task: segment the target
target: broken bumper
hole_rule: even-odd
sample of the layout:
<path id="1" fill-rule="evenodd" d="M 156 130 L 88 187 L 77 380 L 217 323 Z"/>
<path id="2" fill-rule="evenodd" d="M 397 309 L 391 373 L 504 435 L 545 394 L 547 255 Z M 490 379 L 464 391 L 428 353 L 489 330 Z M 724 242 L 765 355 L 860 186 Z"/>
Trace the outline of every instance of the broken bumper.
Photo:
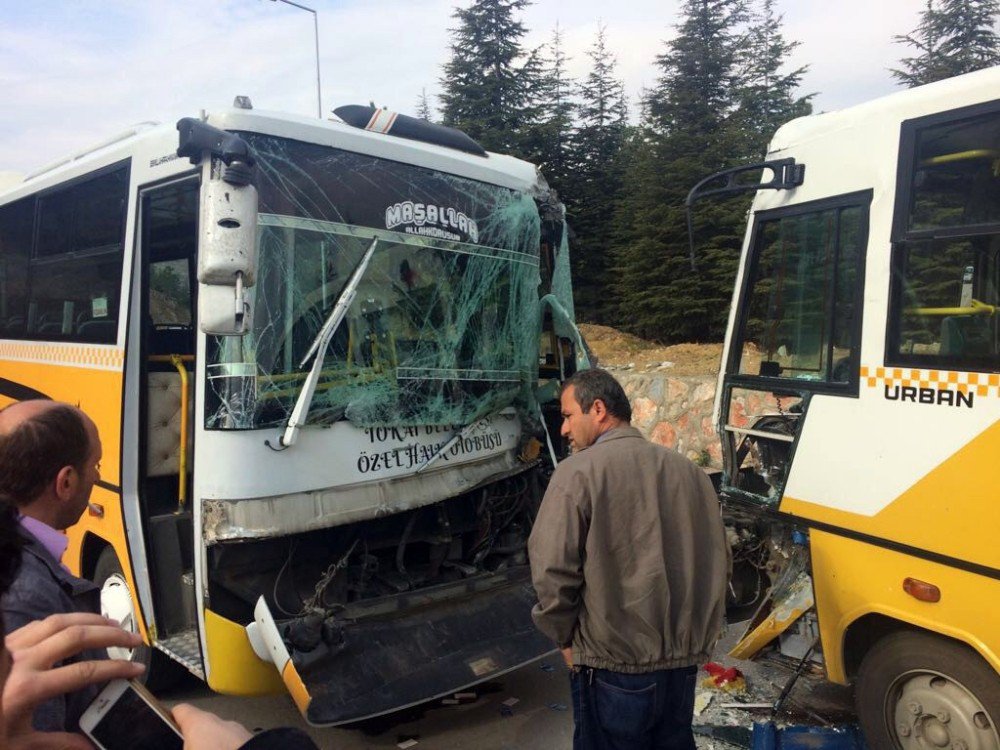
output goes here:
<path id="1" fill-rule="evenodd" d="M 344 624 L 342 645 L 336 652 L 327 651 L 277 658 L 272 657 L 301 712 L 310 724 L 328 726 L 370 718 L 443 696 L 509 672 L 554 651 L 553 643 L 535 628 L 530 613 L 536 598 L 525 571 L 502 586 L 408 609 L 401 613 Z M 256 619 L 261 623 L 260 604 Z"/>

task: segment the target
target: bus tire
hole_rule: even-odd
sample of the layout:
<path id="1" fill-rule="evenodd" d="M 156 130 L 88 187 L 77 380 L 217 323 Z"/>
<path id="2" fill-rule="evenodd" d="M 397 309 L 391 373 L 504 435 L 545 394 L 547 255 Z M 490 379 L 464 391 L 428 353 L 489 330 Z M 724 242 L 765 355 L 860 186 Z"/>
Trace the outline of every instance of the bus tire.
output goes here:
<path id="1" fill-rule="evenodd" d="M 876 642 L 861 663 L 855 688 L 856 711 L 869 747 L 902 750 L 932 747 L 966 748 L 970 750 L 1000 750 L 1000 676 L 973 649 L 945 638 L 920 632 L 904 631 L 891 634 Z"/>
<path id="2" fill-rule="evenodd" d="M 117 620 L 123 628 L 132 632 L 137 632 L 137 619 L 131 592 L 123 574 L 122 567 L 113 548 L 108 546 L 100 554 L 94 571 L 94 583 L 101 588 L 101 614 Z M 186 672 L 184 668 L 156 649 L 145 643 L 134 649 L 108 648 L 109 658 L 124 659 L 143 664 L 146 671 L 137 679 L 152 690 L 166 689 L 175 685 Z"/>

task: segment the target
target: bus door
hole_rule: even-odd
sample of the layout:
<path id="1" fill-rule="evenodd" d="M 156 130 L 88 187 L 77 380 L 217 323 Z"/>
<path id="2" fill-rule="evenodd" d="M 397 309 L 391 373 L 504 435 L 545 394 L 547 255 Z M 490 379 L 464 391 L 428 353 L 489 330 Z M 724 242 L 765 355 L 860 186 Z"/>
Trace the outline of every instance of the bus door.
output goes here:
<path id="1" fill-rule="evenodd" d="M 132 324 L 142 343 L 139 401 L 139 493 L 155 618 L 157 647 L 199 675 L 202 663 L 196 625 L 193 562 L 193 536 L 191 502 L 193 467 L 193 417 L 195 358 L 195 298 L 199 179 L 194 176 L 141 192 L 142 230 L 140 255 L 142 279 L 141 316 Z"/>

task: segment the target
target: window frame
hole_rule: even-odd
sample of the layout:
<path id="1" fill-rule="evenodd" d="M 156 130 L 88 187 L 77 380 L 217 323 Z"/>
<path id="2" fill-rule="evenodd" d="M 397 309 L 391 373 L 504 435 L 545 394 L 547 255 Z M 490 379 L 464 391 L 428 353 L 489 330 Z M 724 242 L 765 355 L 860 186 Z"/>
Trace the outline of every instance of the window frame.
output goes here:
<path id="1" fill-rule="evenodd" d="M 726 367 L 728 385 L 783 392 L 800 391 L 854 397 L 858 397 L 860 382 L 861 338 L 864 314 L 864 295 L 870 225 L 870 209 L 874 193 L 873 188 L 836 195 L 784 207 L 754 212 L 749 248 L 746 256 L 738 299 L 738 311 Z M 861 208 L 859 235 L 859 255 L 855 288 L 855 313 L 851 331 L 854 344 L 850 356 L 847 382 L 820 381 L 786 377 L 740 373 L 739 368 L 745 343 L 744 334 L 750 307 L 749 302 L 754 267 L 762 251 L 762 228 L 765 223 L 777 220 L 836 209 L 841 209 Z M 837 300 L 836 262 L 830 297 L 825 314 L 832 320 L 832 312 Z M 840 218 L 838 213 L 835 261 L 839 260 L 841 249 Z"/>
<path id="2" fill-rule="evenodd" d="M 1000 369 L 1000 358 L 993 356 L 990 362 L 983 358 L 968 357 L 960 361 L 954 357 L 900 352 L 898 347 L 902 317 L 895 312 L 902 309 L 906 248 L 917 242 L 926 241 L 930 242 L 969 239 L 992 235 L 1000 237 L 1000 221 L 993 222 L 915 230 L 908 229 L 913 193 L 913 177 L 917 162 L 918 135 L 926 129 L 992 114 L 1000 118 L 1000 99 L 932 114 L 902 121 L 900 127 L 899 149 L 896 182 L 896 195 L 893 213 L 890 240 L 890 257 L 884 350 L 884 365 L 889 366 L 949 371 L 996 372 Z"/>
<path id="3" fill-rule="evenodd" d="M 33 299 L 36 275 L 57 266 L 61 263 L 115 257 L 119 268 L 117 288 L 117 308 L 114 312 L 114 321 L 121 321 L 124 297 L 122 291 L 129 210 L 131 203 L 131 157 L 115 162 L 9 202 L 4 207 L 26 200 L 31 202 L 31 237 L 26 262 L 26 281 L 24 310 L 25 328 L 21 333 L 4 335 L 3 339 L 14 340 L 95 344 L 100 345 L 115 345 L 117 341 L 117 332 L 112 336 L 81 336 L 75 332 L 69 334 L 28 332 L 27 327 L 28 310 Z M 70 191 L 82 184 L 118 171 L 123 172 L 124 182 L 120 237 L 117 249 L 97 248 L 81 251 L 71 250 L 55 254 L 39 255 L 38 250 L 41 222 L 41 209 L 42 201 L 54 195 Z M 109 307 L 109 319 L 112 312 Z"/>
<path id="4" fill-rule="evenodd" d="M 29 195 L 11 201 L 0 206 L 0 215 L 3 211 L 20 207 L 26 214 L 26 245 L 21 253 L 13 253 L 9 256 L 15 259 L 20 266 L 19 271 L 23 278 L 23 285 L 20 291 L 22 302 L 19 312 L 21 319 L 21 327 L 26 331 L 30 286 L 30 269 L 34 240 L 35 214 L 35 196 Z M 2 333 L 0 338 L 9 339 L 21 338 L 23 334 L 12 335 L 8 333 Z M 5 320 L 0 328 L 6 329 L 9 322 Z M 0 282 L 7 285 L 6 273 L 4 278 Z M 5 293 L 9 290 L 5 288 Z"/>

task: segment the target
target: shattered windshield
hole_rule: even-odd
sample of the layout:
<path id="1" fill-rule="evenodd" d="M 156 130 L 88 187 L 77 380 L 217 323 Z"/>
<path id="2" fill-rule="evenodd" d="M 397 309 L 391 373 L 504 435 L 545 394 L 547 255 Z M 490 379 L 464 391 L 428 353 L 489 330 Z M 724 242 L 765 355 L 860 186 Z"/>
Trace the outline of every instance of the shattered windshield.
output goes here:
<path id="1" fill-rule="evenodd" d="M 344 418 L 359 426 L 465 424 L 510 404 L 526 393 L 537 376 L 539 214 L 528 194 L 427 169 L 326 147 L 256 134 L 242 134 L 258 158 L 259 217 L 258 222 L 259 259 L 255 286 L 249 290 L 254 310 L 253 330 L 244 337 L 209 337 L 206 427 L 228 429 L 280 426 L 286 423 L 311 364 L 302 361 L 372 241 L 379 240 L 350 308 L 329 345 L 308 417 L 309 424 L 330 424 Z"/>

